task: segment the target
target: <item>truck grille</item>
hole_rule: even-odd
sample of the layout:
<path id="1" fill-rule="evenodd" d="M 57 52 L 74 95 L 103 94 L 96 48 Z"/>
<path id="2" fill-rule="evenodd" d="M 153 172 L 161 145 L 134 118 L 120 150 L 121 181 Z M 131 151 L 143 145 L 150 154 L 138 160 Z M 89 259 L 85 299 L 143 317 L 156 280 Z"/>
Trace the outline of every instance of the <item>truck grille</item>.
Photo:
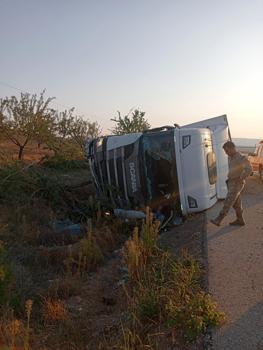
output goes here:
<path id="1" fill-rule="evenodd" d="M 124 146 L 110 151 L 106 151 L 106 146 L 107 138 L 104 138 L 102 142 L 102 146 L 98 147 L 95 139 L 91 144 L 89 148 L 89 161 L 99 196 L 104 195 L 110 198 L 113 203 L 117 206 L 129 206 L 129 201 L 127 187 L 125 167 L 125 161 L 124 157 L 125 153 Z"/>

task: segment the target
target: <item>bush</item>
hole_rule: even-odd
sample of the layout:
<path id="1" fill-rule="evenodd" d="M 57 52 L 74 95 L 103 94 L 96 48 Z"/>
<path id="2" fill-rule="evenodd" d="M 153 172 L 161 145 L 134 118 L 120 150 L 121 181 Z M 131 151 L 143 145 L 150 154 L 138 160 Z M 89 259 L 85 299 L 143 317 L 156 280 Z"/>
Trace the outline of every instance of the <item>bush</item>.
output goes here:
<path id="1" fill-rule="evenodd" d="M 62 157 L 54 157 L 56 156 L 49 158 L 44 161 L 43 161 L 42 165 L 47 168 L 54 169 L 62 170 L 81 169 L 89 169 L 88 164 L 88 162 L 84 159 L 66 159 Z"/>
<path id="2" fill-rule="evenodd" d="M 15 202 L 16 204 L 20 203 L 28 203 L 28 201 L 36 197 L 41 198 L 50 203 L 51 202 L 55 204 L 59 202 L 63 193 L 63 188 L 56 177 L 51 177 L 47 174 L 46 174 L 39 168 L 31 166 L 24 166 L 20 163 L 16 163 L 0 169 L 0 200 L 9 204 Z"/>
<path id="3" fill-rule="evenodd" d="M 194 341 L 210 327 L 219 325 L 224 320 L 224 315 L 218 311 L 216 306 L 211 297 L 203 292 L 201 286 L 201 276 L 202 272 L 197 262 L 190 256 L 184 252 L 180 259 L 176 259 L 167 252 L 158 248 L 158 224 L 153 223 L 152 217 L 148 211 L 146 220 L 142 228 L 140 237 L 137 228 L 132 238 L 127 242 L 124 257 L 129 270 L 130 282 L 128 290 L 130 320 L 133 320 L 127 328 L 131 330 L 128 334 L 138 335 L 128 338 L 133 341 L 136 339 L 145 342 L 149 345 L 148 336 L 150 331 L 154 332 L 152 328 L 158 326 L 181 335 L 189 341 Z M 128 340 L 123 339 L 121 347 Z M 136 346 L 141 346 L 138 342 Z"/>

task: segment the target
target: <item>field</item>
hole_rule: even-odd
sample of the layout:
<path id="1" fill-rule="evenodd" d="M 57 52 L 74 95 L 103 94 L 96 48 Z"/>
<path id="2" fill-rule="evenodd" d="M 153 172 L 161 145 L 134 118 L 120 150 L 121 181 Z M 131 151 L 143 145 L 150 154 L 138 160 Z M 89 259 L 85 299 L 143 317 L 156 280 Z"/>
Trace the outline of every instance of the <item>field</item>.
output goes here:
<path id="1" fill-rule="evenodd" d="M 250 153 L 254 153 L 255 151 L 255 147 L 246 147 L 238 146 L 237 149 L 238 151 L 246 155 L 248 155 Z"/>
<path id="2" fill-rule="evenodd" d="M 145 222 L 131 221 L 127 222 L 105 215 L 103 209 L 105 203 L 96 201 L 87 163 L 84 159 L 74 159 L 56 160 L 48 150 L 33 144 L 27 149 L 23 162 L 14 162 L 15 149 L 5 143 L 1 146 L 2 162 L 0 173 L 0 295 L 0 349 L 72 350 L 103 349 L 164 349 L 180 347 L 180 349 L 202 349 L 206 330 L 223 322 L 223 317 L 205 290 L 205 262 L 203 248 L 203 215 L 190 217 L 180 228 L 160 234 L 158 222 L 154 221 L 149 210 Z"/>

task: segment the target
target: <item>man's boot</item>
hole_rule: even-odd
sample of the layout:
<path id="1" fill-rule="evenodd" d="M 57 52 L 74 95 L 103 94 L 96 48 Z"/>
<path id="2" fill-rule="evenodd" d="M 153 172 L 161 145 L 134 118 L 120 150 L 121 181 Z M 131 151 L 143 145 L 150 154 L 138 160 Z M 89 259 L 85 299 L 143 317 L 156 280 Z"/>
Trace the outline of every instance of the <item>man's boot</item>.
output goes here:
<path id="1" fill-rule="evenodd" d="M 226 215 L 221 213 L 214 219 L 210 220 L 211 222 L 212 223 L 217 226 L 220 226 L 222 220 L 223 220 L 225 216 Z"/>
<path id="2" fill-rule="evenodd" d="M 235 226 L 245 226 L 245 222 L 242 214 L 243 213 L 242 209 L 241 211 L 236 211 L 236 213 L 237 219 L 235 221 L 231 222 L 230 221 L 230 225 Z"/>

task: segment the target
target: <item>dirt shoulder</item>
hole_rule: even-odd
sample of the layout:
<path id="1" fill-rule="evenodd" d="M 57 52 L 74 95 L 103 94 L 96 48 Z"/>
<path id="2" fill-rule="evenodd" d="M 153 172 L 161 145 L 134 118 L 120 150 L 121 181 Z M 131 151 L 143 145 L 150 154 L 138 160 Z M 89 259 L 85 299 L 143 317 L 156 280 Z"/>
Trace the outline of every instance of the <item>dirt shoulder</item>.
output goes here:
<path id="1" fill-rule="evenodd" d="M 166 232 L 162 232 L 160 238 L 160 243 L 163 248 L 167 249 L 171 252 L 173 256 L 178 257 L 185 251 L 192 255 L 200 263 L 202 267 L 206 268 L 207 264 L 206 253 L 206 217 L 205 213 L 200 213 L 195 215 L 189 216 L 185 222 L 180 226 L 174 228 Z"/>
<path id="2" fill-rule="evenodd" d="M 213 349 L 244 350 L 263 349 L 263 272 L 262 274 L 263 262 L 263 184 L 256 176 L 248 179 L 246 189 L 243 195 L 244 214 L 247 225 L 244 227 L 232 227 L 227 224 L 235 217 L 233 210 L 224 221 L 221 227 L 216 227 L 209 223 L 207 229 L 209 273 L 209 289 L 221 309 L 226 313 L 227 319 L 225 325 L 213 333 Z M 219 203 L 207 213 L 208 221 L 218 213 L 218 212 L 223 203 Z"/>

